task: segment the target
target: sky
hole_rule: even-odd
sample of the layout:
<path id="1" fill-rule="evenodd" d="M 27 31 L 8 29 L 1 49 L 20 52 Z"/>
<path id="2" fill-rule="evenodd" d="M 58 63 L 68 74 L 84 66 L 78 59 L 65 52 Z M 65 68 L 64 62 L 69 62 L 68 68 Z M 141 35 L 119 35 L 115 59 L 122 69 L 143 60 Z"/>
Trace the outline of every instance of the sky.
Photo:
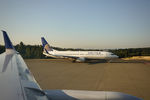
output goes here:
<path id="1" fill-rule="evenodd" d="M 0 30 L 5 30 L 9 35 L 14 45 L 19 44 L 21 41 L 25 44 L 35 45 L 41 45 L 41 37 L 45 37 L 49 44 L 56 47 L 71 48 L 88 48 L 106 49 L 127 48 L 150 47 L 150 0 L 0 0 Z M 4 45 L 2 33 L 1 31 L 0 36 L 0 44 Z"/>

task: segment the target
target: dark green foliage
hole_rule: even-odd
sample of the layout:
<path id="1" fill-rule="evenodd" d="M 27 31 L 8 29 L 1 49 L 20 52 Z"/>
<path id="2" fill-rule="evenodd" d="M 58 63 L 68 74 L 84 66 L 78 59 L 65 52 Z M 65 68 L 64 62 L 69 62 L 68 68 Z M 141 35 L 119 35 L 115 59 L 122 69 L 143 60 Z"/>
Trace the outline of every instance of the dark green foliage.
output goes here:
<path id="1" fill-rule="evenodd" d="M 20 42 L 20 44 L 17 44 L 15 47 L 16 51 L 18 51 L 21 55 L 23 58 L 28 59 L 32 59 L 45 58 L 43 54 L 41 53 L 43 53 L 43 49 L 41 45 L 24 45 L 23 42 Z M 5 51 L 5 47 L 0 45 L 0 53 L 3 53 Z"/>
<path id="2" fill-rule="evenodd" d="M 138 56 L 150 56 L 150 48 L 131 48 L 127 49 L 123 49 L 109 50 L 112 52 L 117 55 L 121 58 L 127 57 Z"/>
<path id="3" fill-rule="evenodd" d="M 42 54 L 43 52 L 43 47 L 40 45 L 25 45 L 23 42 L 19 42 L 21 43 L 15 46 L 16 51 L 17 51 L 21 54 L 23 58 L 28 59 L 39 59 L 44 58 L 46 57 Z M 128 49 L 120 49 L 110 50 L 108 51 L 112 52 L 117 55 L 121 58 L 127 57 L 138 56 L 150 56 L 150 48 L 130 48 Z M 68 48 L 63 48 L 53 47 L 54 49 L 59 50 L 65 51 L 68 50 L 76 51 L 74 50 L 81 51 L 95 51 L 99 49 L 82 49 L 78 48 L 80 49 Z M 1 45 L 0 46 L 0 53 L 3 53 L 5 51 L 5 47 Z"/>
<path id="4" fill-rule="evenodd" d="M 31 59 L 44 58 L 44 55 L 42 54 L 43 50 L 42 46 L 38 45 L 24 45 L 22 41 L 20 44 L 15 46 L 16 50 L 21 54 L 23 58 L 27 59 Z"/>
<path id="5" fill-rule="evenodd" d="M 0 46 L 0 54 L 4 52 L 5 51 L 5 47 L 1 45 Z"/>

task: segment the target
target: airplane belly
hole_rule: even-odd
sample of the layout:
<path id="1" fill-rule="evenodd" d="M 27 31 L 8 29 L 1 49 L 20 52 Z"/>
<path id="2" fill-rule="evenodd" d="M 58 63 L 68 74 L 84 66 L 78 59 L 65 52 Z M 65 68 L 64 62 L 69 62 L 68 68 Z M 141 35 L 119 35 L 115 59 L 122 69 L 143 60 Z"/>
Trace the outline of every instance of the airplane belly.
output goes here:
<path id="1" fill-rule="evenodd" d="M 106 56 L 93 55 L 86 55 L 88 56 L 83 56 L 84 58 L 91 59 L 114 59 L 112 57 Z"/>
<path id="2" fill-rule="evenodd" d="M 88 59 L 106 59 L 106 57 L 100 56 L 87 55 L 85 56 L 81 56 Z"/>

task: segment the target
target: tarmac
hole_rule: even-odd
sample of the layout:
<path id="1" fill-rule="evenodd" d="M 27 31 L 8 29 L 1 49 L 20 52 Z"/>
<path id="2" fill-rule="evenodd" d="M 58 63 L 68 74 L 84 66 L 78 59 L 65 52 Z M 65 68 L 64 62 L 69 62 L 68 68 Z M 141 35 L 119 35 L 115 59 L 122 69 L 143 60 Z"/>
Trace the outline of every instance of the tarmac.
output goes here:
<path id="1" fill-rule="evenodd" d="M 58 59 L 26 59 L 25 61 L 35 78 L 37 82 L 38 82 L 42 89 L 59 89 L 80 90 L 84 90 L 105 91 L 112 91 L 121 92 L 136 96 L 137 97 L 142 98 L 145 100 L 150 100 L 150 62 L 140 61 L 128 61 L 130 62 L 124 61 L 117 61 L 106 63 L 72 63 L 72 62 L 68 60 Z"/>

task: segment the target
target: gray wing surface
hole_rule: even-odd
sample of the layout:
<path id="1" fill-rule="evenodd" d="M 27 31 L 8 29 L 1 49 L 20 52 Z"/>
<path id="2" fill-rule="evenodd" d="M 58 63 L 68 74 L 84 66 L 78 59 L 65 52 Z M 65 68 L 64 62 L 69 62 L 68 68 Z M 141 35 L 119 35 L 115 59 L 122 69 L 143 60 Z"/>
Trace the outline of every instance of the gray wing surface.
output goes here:
<path id="1" fill-rule="evenodd" d="M 4 53 L 0 55 L 0 66 L 1 64 L 0 68 L 1 72 L 0 73 L 0 96 L 1 100 L 24 100 L 24 95 L 22 90 L 22 86 L 21 86 L 19 78 L 18 73 L 17 67 L 14 66 L 17 66 L 16 59 L 14 54 L 10 54 L 8 55 L 5 53 Z"/>
<path id="2" fill-rule="evenodd" d="M 48 100 L 47 96 L 45 94 L 41 89 L 31 73 L 28 68 L 24 62 L 24 61 L 20 55 L 14 48 L 10 40 L 5 31 L 3 31 L 3 33 L 5 44 L 6 51 L 2 54 L 0 56 L 0 100 Z"/>

